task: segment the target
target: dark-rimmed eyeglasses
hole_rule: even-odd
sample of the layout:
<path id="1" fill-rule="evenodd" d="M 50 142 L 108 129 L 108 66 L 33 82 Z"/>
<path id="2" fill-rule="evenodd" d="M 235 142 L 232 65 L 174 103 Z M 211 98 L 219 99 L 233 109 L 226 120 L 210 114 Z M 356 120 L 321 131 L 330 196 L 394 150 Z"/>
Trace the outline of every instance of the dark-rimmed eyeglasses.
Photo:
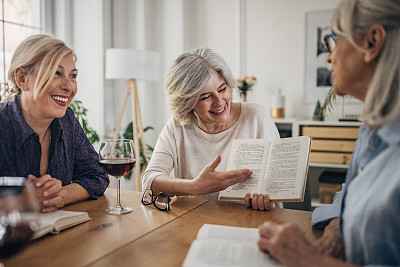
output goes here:
<path id="1" fill-rule="evenodd" d="M 337 40 L 336 33 L 331 33 L 331 34 L 324 36 L 324 42 L 328 52 L 331 53 L 332 53 L 336 46 L 337 42 Z"/>
<path id="2" fill-rule="evenodd" d="M 166 193 L 162 192 L 156 195 L 154 195 L 151 189 L 147 189 L 144 193 L 142 197 L 141 203 L 145 205 L 149 205 L 154 204 L 154 206 L 158 209 L 162 211 L 169 211 L 172 204 L 176 199 L 175 195 L 172 199 Z"/>

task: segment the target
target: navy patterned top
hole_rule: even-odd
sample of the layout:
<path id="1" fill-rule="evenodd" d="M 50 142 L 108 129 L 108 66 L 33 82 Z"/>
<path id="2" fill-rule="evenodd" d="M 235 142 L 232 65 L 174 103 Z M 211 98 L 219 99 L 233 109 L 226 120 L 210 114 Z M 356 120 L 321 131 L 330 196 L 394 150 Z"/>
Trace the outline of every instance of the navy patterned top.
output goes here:
<path id="1" fill-rule="evenodd" d="M 51 177 L 56 178 L 62 181 L 63 186 L 73 183 L 77 183 L 87 190 L 92 199 L 96 199 L 103 194 L 109 183 L 108 175 L 101 168 L 98 161 L 98 155 L 89 141 L 71 108 L 68 108 L 65 115 L 61 118 L 55 118 L 51 124 L 51 142 L 49 151 L 48 168 L 47 172 Z M 38 135 L 25 121 L 18 103 L 18 98 L 14 97 L 12 100 L 0 103 L 0 176 L 17 176 L 26 177 L 30 174 L 40 177 L 41 146 Z"/>

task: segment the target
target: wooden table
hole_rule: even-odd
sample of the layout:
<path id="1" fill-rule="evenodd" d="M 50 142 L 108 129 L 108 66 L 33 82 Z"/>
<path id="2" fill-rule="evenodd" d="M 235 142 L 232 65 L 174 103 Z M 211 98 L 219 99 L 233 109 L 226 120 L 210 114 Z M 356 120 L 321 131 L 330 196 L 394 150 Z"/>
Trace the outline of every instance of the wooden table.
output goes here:
<path id="1" fill-rule="evenodd" d="M 32 242 L 26 249 L 5 262 L 6 267 L 26 265 L 33 266 L 155 266 L 181 266 L 192 241 L 196 238 L 197 232 L 204 223 L 249 227 L 257 227 L 265 221 L 269 220 L 279 223 L 292 222 L 298 225 L 309 240 L 316 240 L 323 232 L 311 229 L 311 212 L 282 209 L 278 208 L 268 212 L 246 209 L 244 205 L 186 197 L 180 197 L 173 205 L 170 212 L 163 212 L 158 210 L 153 206 L 144 206 L 140 204 L 141 193 L 132 191 L 122 191 L 121 196 L 122 203 L 133 208 L 133 212 L 129 214 L 118 216 L 104 214 L 104 209 L 116 203 L 116 191 L 108 189 L 104 196 L 95 201 L 87 201 L 66 207 L 65 210 L 87 211 L 93 220 L 64 231 L 57 235 L 50 235 Z"/>

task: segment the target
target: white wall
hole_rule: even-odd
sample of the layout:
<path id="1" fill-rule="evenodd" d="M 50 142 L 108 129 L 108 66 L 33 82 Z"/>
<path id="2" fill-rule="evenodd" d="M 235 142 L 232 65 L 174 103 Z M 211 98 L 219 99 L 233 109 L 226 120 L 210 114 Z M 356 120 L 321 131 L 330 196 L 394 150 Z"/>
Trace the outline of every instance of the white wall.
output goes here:
<path id="1" fill-rule="evenodd" d="M 84 0 L 86 1 L 73 0 L 73 47 L 78 57 L 77 66 L 78 72 L 78 81 L 79 89 L 76 98 L 81 100 L 88 110 L 88 117 L 91 127 L 98 130 L 101 135 L 103 134 L 104 124 L 104 73 L 104 52 L 103 29 L 103 2 L 96 0 Z M 88 20 L 88 11 L 90 11 L 91 16 Z"/>
<path id="2" fill-rule="evenodd" d="M 146 142 L 154 145 L 157 137 L 166 121 L 171 115 L 166 104 L 163 83 L 165 73 L 172 62 L 179 54 L 196 47 L 208 46 L 219 52 L 230 66 L 234 75 L 238 77 L 244 74 L 256 75 L 259 81 L 248 95 L 248 101 L 259 103 L 269 110 L 272 96 L 281 87 L 286 97 L 286 117 L 298 117 L 311 118 L 315 104 L 303 104 L 304 88 L 305 44 L 305 13 L 311 11 L 334 9 L 339 0 L 177 0 L 120 0 L 116 1 L 106 0 L 101 1 L 93 0 L 80 1 L 74 0 L 72 8 L 72 44 L 78 55 L 79 81 L 79 92 L 77 97 L 82 100 L 89 110 L 90 125 L 102 134 L 111 135 L 117 119 L 126 83 L 104 80 L 104 52 L 106 48 L 112 47 L 153 50 L 161 54 L 161 76 L 158 82 L 142 82 L 138 84 L 144 126 L 150 125 L 156 127 L 154 132 L 146 135 Z M 132 119 L 129 105 L 123 121 L 123 128 Z M 346 112 L 360 112 L 360 105 L 347 105 Z M 329 119 L 336 119 L 341 108 L 336 108 L 336 113 Z M 245 18 L 245 25 L 239 23 Z"/>
<path id="3" fill-rule="evenodd" d="M 253 0 L 247 2 L 247 73 L 256 75 L 259 79 L 254 91 L 250 92 L 248 96 L 248 101 L 253 102 L 258 102 L 269 109 L 271 104 L 271 97 L 281 88 L 286 98 L 286 116 L 291 117 L 295 116 L 309 118 L 312 116 L 315 103 L 309 104 L 303 103 L 305 84 L 304 78 L 305 74 L 305 24 L 306 12 L 334 9 L 339 0 L 283 0 L 279 1 L 269 0 Z"/>
<path id="4" fill-rule="evenodd" d="M 49 0 L 45 3 L 51 8 L 49 9 L 53 14 L 50 16 L 53 23 L 52 27 L 47 27 L 57 37 L 65 41 L 69 46 L 73 48 L 78 58 L 76 65 L 78 70 L 78 91 L 75 99 L 81 100 L 83 104 L 88 110 L 88 116 L 89 126 L 96 130 L 103 137 L 105 126 L 105 113 L 108 111 L 104 108 L 109 103 L 104 104 L 105 95 L 104 66 L 104 51 L 108 39 L 104 37 L 112 30 L 108 27 L 110 18 L 104 15 L 104 8 L 109 8 L 110 1 L 88 0 L 84 1 L 75 0 L 71 1 L 67 0 Z"/>

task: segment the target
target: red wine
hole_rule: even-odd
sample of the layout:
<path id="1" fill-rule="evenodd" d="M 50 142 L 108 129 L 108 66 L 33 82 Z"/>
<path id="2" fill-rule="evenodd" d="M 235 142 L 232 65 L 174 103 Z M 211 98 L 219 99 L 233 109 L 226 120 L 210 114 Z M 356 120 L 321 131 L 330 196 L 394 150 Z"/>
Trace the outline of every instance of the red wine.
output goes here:
<path id="1" fill-rule="evenodd" d="M 111 159 L 104 159 L 100 160 L 100 165 L 106 173 L 116 177 L 120 177 L 124 175 L 129 173 L 131 171 L 135 164 L 136 160 L 132 159 L 122 159 L 115 158 Z"/>
<path id="2" fill-rule="evenodd" d="M 11 256 L 17 252 L 21 249 L 25 247 L 25 246 L 32 236 L 34 232 L 30 226 L 29 222 L 20 222 L 13 226 L 9 225 L 5 227 L 0 224 L 0 258 L 6 258 Z"/>

